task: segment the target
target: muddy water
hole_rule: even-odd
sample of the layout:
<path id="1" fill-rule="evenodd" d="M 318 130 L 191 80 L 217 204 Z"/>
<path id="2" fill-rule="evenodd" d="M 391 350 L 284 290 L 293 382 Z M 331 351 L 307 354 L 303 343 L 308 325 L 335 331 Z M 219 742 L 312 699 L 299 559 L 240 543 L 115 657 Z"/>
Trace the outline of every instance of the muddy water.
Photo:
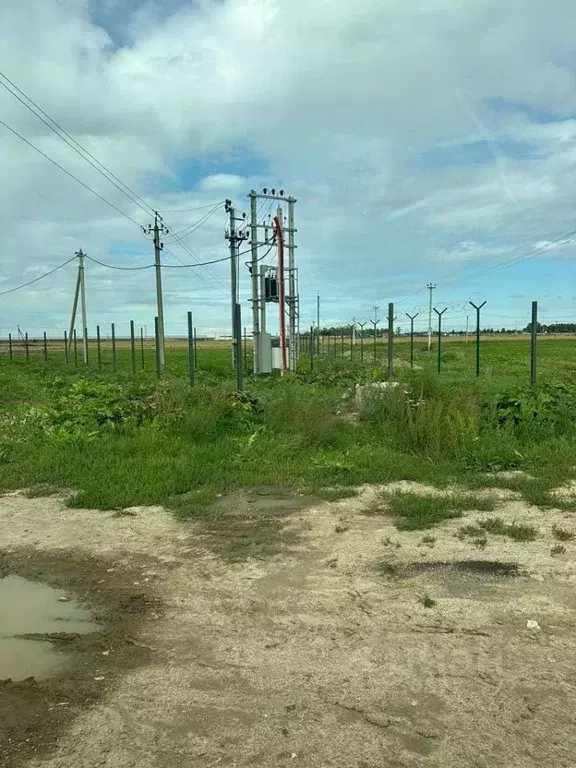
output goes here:
<path id="1" fill-rule="evenodd" d="M 0 580 L 0 680 L 9 678 L 15 681 L 33 677 L 41 679 L 55 672 L 65 661 L 65 655 L 57 651 L 51 642 L 45 639 L 46 635 L 58 633 L 91 633 L 98 627 L 91 619 L 90 613 L 59 591 L 40 583 L 29 581 L 17 576 L 9 576 Z"/>

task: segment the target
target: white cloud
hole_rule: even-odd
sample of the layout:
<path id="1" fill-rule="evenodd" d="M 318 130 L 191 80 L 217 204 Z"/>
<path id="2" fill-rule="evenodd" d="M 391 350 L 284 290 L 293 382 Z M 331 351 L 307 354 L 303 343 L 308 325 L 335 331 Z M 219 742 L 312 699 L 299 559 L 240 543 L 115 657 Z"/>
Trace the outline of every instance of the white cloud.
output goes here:
<path id="1" fill-rule="evenodd" d="M 430 278 L 440 282 L 459 268 L 482 269 L 571 230 L 576 196 L 572 183 L 576 156 L 576 88 L 568 62 L 574 39 L 572 0 L 537 2 L 483 0 L 401 3 L 390 0 L 227 0 L 164 4 L 109 0 L 97 18 L 86 0 L 21 0 L 0 10 L 3 40 L 0 68 L 128 185 L 160 209 L 190 208 L 231 196 L 242 206 L 252 186 L 282 186 L 298 198 L 299 260 L 304 323 L 310 322 L 316 289 L 334 300 L 327 321 L 359 314 L 366 308 L 415 291 Z M 119 263 L 151 261 L 151 248 L 136 227 L 100 202 L 0 126 L 0 143 L 5 181 L 0 192 L 3 239 L 2 288 L 18 284 L 63 261 L 80 246 L 97 259 Z M 199 326 L 214 329 L 228 327 L 227 263 L 204 270 L 165 270 L 168 328 L 184 330 L 186 309 L 194 308 Z M 90 322 L 153 322 L 154 289 L 152 272 L 114 273 L 88 265 Z M 105 181 L 7 93 L 0 91 L 2 119 L 137 221 L 147 225 L 151 218 Z M 27 290 L 3 297 L 2 335 L 18 321 L 23 327 L 65 327 L 74 278 L 70 269 Z M 224 217 L 218 213 L 187 240 L 200 262 L 225 255 Z M 210 168 L 189 192 L 161 192 L 182 173 L 173 158 L 198 158 L 210 151 Z M 237 147 L 246 148 L 268 166 L 267 174 L 214 167 L 214 155 L 226 158 Z M 178 232 L 204 213 L 165 214 L 169 225 Z M 487 141 L 486 156 L 474 163 L 476 143 Z M 130 43 L 126 48 L 113 45 L 119 29 Z M 192 258 L 175 244 L 169 248 L 187 263 Z M 104 18 L 118 29 L 103 30 L 93 19 Z M 513 152 L 516 142 L 531 145 L 532 152 Z M 509 104 L 502 114 L 492 105 Z M 247 274 L 241 283 L 246 298 Z"/>

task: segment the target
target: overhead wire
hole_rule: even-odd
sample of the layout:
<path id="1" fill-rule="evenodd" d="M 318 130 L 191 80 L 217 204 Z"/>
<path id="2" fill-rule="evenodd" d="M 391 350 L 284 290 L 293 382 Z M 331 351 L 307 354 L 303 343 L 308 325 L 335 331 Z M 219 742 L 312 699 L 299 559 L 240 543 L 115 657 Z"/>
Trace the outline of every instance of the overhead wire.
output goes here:
<path id="1" fill-rule="evenodd" d="M 77 256 L 74 256 L 69 259 L 51 270 L 27 282 L 15 287 L 2 292 L 0 292 L 0 297 L 14 292 L 38 282 L 43 279 L 53 274 L 59 270 L 66 266 L 77 258 Z"/>
<path id="2" fill-rule="evenodd" d="M 141 226 L 138 222 L 100 194 L 61 165 L 42 150 L 23 136 L 16 130 L 0 119 L 0 124 L 45 158 L 54 165 L 100 200 L 137 226 Z"/>
<path id="3" fill-rule="evenodd" d="M 23 91 L 6 75 L 0 71 L 0 85 L 11 94 L 25 107 L 30 111 L 81 157 L 118 189 L 149 215 L 155 210 L 140 196 L 120 179 L 88 150 L 73 137 L 55 120 L 30 97 Z"/>
<path id="4" fill-rule="evenodd" d="M 177 233 L 180 238 L 187 237 L 202 226 L 207 221 L 214 215 L 220 206 L 219 202 L 215 207 L 202 217 L 201 219 Z M 170 233 L 173 238 L 174 234 Z M 167 242 L 171 242 L 169 239 Z"/>
<path id="5" fill-rule="evenodd" d="M 82 158 L 147 214 L 151 215 L 155 213 L 154 208 L 120 179 L 75 139 L 9 78 L 0 71 L 0 85 L 12 95 L 57 135 Z M 79 179 L 7 124 L 0 120 L 1 124 L 64 172 L 105 203 L 140 227 L 140 224 L 131 217 Z M 182 241 L 180 236 L 176 234 L 171 242 L 178 241 L 194 259 L 195 256 Z M 207 268 L 208 273 L 216 280 L 222 283 L 219 277 Z M 220 203 L 216 204 L 211 206 L 215 211 Z M 212 214 L 210 213 L 205 220 Z"/>
<path id="6" fill-rule="evenodd" d="M 208 208 L 216 207 L 226 202 L 225 200 L 221 200 L 214 203 L 202 206 L 195 207 L 186 209 L 157 209 L 159 213 L 184 213 L 195 212 L 200 210 L 204 210 Z"/>

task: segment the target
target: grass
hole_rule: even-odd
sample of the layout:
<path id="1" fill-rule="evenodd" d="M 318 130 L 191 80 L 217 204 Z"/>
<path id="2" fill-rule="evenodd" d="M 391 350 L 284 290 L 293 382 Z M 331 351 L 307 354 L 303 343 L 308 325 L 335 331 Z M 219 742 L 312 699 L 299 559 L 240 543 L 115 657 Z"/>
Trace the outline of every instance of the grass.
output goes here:
<path id="1" fill-rule="evenodd" d="M 574 539 L 575 535 L 574 533 L 560 527 L 555 524 L 552 529 L 552 533 L 555 538 L 560 541 L 568 541 Z"/>
<path id="2" fill-rule="evenodd" d="M 489 518 L 478 523 L 479 527 L 488 533 L 499 535 L 506 536 L 520 542 L 532 541 L 536 539 L 538 534 L 535 527 L 514 522 L 509 524 L 505 523 L 501 518 Z"/>
<path id="3" fill-rule="evenodd" d="M 472 510 L 491 511 L 496 507 L 493 499 L 465 494 L 445 494 L 441 496 L 426 496 L 413 493 L 397 493 L 390 498 L 388 504 L 388 514 L 401 518 L 396 524 L 399 530 L 418 530 L 430 528 L 445 520 L 461 517 L 463 512 Z"/>
<path id="4" fill-rule="evenodd" d="M 356 497 L 358 495 L 356 489 L 341 487 L 339 488 L 318 488 L 311 492 L 317 497 L 327 501 L 333 502 L 344 499 Z"/>
<path id="5" fill-rule="evenodd" d="M 76 488 L 68 504 L 117 510 L 136 505 L 165 504 L 182 518 L 207 515 L 213 498 L 238 488 L 271 485 L 333 501 L 352 497 L 360 484 L 408 480 L 430 483 L 440 488 L 459 483 L 474 489 L 495 484 L 491 472 L 518 467 L 538 476 L 536 480 L 520 477 L 498 480 L 498 485 L 516 490 L 538 506 L 572 506 L 554 498 L 550 491 L 571 477 L 576 460 L 576 430 L 565 414 L 571 412 L 570 363 L 573 341 L 542 341 L 539 347 L 539 371 L 542 382 L 560 382 L 564 388 L 552 412 L 546 404 L 537 418 L 532 418 L 533 396 L 526 394 L 529 349 L 524 341 L 483 342 L 481 379 L 474 378 L 473 344 L 447 342 L 442 376 L 433 372 L 435 359 L 418 341 L 415 355 L 423 370 L 397 369 L 403 386 L 362 410 L 357 425 L 346 418 L 351 407 L 343 398 L 356 382 L 371 382 L 385 379 L 381 365 L 374 366 L 366 345 L 366 364 L 329 357 L 315 360 L 313 372 L 305 360 L 298 376 L 246 381 L 247 398 L 235 397 L 228 347 L 199 347 L 195 388 L 187 384 L 187 349 L 168 348 L 166 377 L 156 382 L 153 349 L 145 348 L 145 369 L 132 378 L 129 349 L 119 344 L 116 374 L 112 373 L 109 347 L 103 351 L 103 370 L 98 370 L 93 349 L 89 368 L 64 364 L 62 351 L 50 347 L 48 363 L 35 353 L 30 360 L 0 358 L 0 489 L 31 488 L 32 495 Z M 494 503 L 472 493 L 423 498 L 406 494 L 389 499 L 389 510 L 400 518 L 398 528 L 425 529 L 470 510 L 492 511 Z M 505 392 L 518 388 L 528 405 L 519 424 L 499 423 L 497 406 Z M 408 346 L 398 343 L 398 356 L 406 361 Z M 377 345 L 379 364 L 385 357 L 386 347 Z"/>
<path id="6" fill-rule="evenodd" d="M 566 549 L 563 545 L 557 544 L 551 548 L 551 556 L 555 556 L 563 554 L 565 554 L 566 550 Z"/>
<path id="7" fill-rule="evenodd" d="M 423 606 L 428 609 L 432 608 L 436 605 L 437 601 L 430 597 L 429 595 L 425 594 L 421 599 L 420 601 Z"/>

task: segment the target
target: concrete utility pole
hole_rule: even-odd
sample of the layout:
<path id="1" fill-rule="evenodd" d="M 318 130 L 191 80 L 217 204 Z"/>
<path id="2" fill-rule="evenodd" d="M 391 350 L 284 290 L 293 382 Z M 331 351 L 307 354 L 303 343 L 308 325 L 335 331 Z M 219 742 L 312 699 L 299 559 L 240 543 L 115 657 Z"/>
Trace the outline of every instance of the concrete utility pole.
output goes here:
<path id="1" fill-rule="evenodd" d="M 243 221 L 244 217 L 240 219 L 236 216 L 236 211 L 231 200 L 226 200 L 225 209 L 229 216 L 229 230 L 226 236 L 229 241 L 231 269 L 231 291 L 232 345 L 232 362 L 237 377 L 238 389 L 242 390 L 242 348 L 241 329 L 239 320 L 240 314 L 240 307 L 238 299 L 238 276 L 239 244 L 247 238 L 245 231 L 236 229 L 236 221 Z"/>
<path id="2" fill-rule="evenodd" d="M 252 294 L 253 340 L 253 368 L 255 376 L 260 374 L 260 335 L 259 312 L 258 260 L 258 247 L 257 194 L 253 189 L 249 194 L 250 202 L 250 222 L 251 232 L 250 236 L 251 246 L 251 272 Z M 262 295 L 262 302 L 266 298 Z"/>
<path id="3" fill-rule="evenodd" d="M 83 349 L 83 355 L 84 363 L 87 364 L 88 360 L 88 346 L 87 317 L 85 291 L 84 254 L 81 248 L 76 254 L 79 260 L 78 265 L 77 279 L 75 289 L 71 319 L 68 337 L 68 347 L 70 348 L 72 344 L 78 303 L 79 297 L 81 304 L 82 327 Z"/>
<path id="4" fill-rule="evenodd" d="M 297 366 L 298 350 L 296 321 L 297 313 L 296 290 L 295 267 L 295 249 L 294 226 L 294 201 L 291 197 L 288 201 L 288 253 L 289 283 L 289 330 L 288 334 L 289 340 L 289 369 L 294 372 Z"/>
<path id="5" fill-rule="evenodd" d="M 288 288 L 285 298 L 288 308 L 288 334 L 290 342 L 289 368 L 295 370 L 298 354 L 298 339 L 299 305 L 297 273 L 295 266 L 295 246 L 294 210 L 295 198 L 285 196 L 282 190 L 264 188 L 260 194 L 253 190 L 249 193 L 250 205 L 251 259 L 252 306 L 254 347 L 254 374 L 261 374 L 261 340 L 264 330 L 261 326 L 261 317 L 265 317 L 265 311 L 261 312 L 262 304 L 266 302 L 265 292 L 260 290 L 260 283 L 264 286 L 264 276 L 259 267 L 258 247 L 264 246 L 270 249 L 271 245 L 269 235 L 272 225 L 266 222 L 258 223 L 257 204 L 261 199 L 279 203 L 288 203 L 288 226 L 282 226 L 282 232 L 287 234 L 285 245 L 288 252 Z M 263 229 L 264 238 L 260 240 L 258 232 Z"/>
<path id="6" fill-rule="evenodd" d="M 82 322 L 83 344 L 83 351 L 84 363 L 87 364 L 88 360 L 88 342 L 87 319 L 87 315 L 85 289 L 85 281 L 84 254 L 81 248 L 77 254 L 79 261 L 79 270 L 80 292 Z"/>
<path id="7" fill-rule="evenodd" d="M 428 339 L 428 351 L 432 350 L 431 349 L 432 329 L 432 315 L 433 295 L 433 291 L 437 286 L 434 284 L 430 283 L 426 286 L 430 293 L 429 304 L 429 316 Z"/>
<path id="8" fill-rule="evenodd" d="M 158 359 L 161 372 L 165 365 L 165 334 L 162 285 L 161 262 L 161 252 L 163 248 L 163 244 L 160 239 L 161 234 L 168 234 L 169 230 L 164 225 L 162 219 L 156 211 L 155 214 L 154 225 L 149 225 L 147 230 L 143 229 L 146 235 L 153 234 L 153 238 L 155 262 L 157 300 L 158 332 Z"/>

